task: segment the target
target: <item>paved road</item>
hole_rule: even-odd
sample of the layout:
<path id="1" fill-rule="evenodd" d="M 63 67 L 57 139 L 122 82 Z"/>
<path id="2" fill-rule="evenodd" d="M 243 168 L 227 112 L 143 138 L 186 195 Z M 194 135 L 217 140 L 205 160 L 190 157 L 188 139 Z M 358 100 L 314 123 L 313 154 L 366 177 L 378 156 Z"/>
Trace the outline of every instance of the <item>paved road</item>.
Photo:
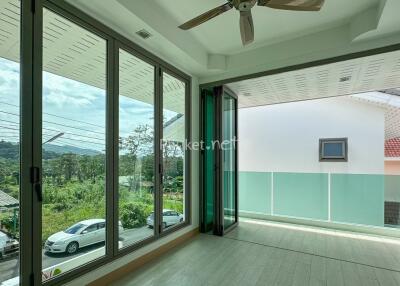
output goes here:
<path id="1" fill-rule="evenodd" d="M 77 253 L 73 255 L 61 254 L 57 254 L 45 253 L 43 250 L 42 257 L 43 268 L 47 268 L 65 261 L 92 251 L 99 248 L 103 247 L 104 243 L 94 245 L 90 246 L 80 249 Z M 19 262 L 18 264 L 19 257 L 16 257 L 7 259 L 3 260 L 0 260 L 0 283 L 7 280 L 19 275 Z M 153 234 L 153 230 L 146 227 L 142 227 L 142 228 L 130 230 L 126 230 L 121 236 L 122 245 L 125 246 L 136 241 L 138 241 L 150 236 Z"/>

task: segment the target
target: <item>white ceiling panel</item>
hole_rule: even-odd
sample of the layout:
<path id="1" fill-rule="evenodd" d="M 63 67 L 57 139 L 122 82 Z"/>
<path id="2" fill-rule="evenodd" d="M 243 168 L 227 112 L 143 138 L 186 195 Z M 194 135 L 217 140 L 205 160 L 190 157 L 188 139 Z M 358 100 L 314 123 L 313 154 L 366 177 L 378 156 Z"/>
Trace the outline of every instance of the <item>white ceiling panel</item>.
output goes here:
<path id="1" fill-rule="evenodd" d="M 347 95 L 394 88 L 400 87 L 400 51 L 387 53 L 356 59 L 294 71 L 231 83 L 226 85 L 238 95 L 239 101 L 239 107 L 242 108 L 303 100 Z"/>

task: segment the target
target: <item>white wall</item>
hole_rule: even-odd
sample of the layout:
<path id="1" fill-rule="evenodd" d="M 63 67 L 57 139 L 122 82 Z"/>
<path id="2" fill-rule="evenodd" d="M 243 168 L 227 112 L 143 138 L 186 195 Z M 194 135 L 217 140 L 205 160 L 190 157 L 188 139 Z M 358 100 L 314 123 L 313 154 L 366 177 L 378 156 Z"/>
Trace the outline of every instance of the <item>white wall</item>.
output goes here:
<path id="1" fill-rule="evenodd" d="M 346 97 L 339 97 L 335 98 L 322 99 L 258 107 L 239 110 L 239 171 L 257 171 L 294 172 L 333 172 L 371 174 L 382 174 L 384 170 L 384 110 L 366 103 L 358 102 Z M 319 138 L 341 138 L 348 137 L 348 162 L 319 162 Z"/>

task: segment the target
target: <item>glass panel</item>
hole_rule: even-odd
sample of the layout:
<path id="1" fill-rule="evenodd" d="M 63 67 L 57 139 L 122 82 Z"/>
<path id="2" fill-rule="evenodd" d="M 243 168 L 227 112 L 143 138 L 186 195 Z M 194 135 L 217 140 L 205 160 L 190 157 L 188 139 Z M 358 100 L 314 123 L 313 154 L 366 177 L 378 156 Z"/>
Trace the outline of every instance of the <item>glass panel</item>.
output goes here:
<path id="1" fill-rule="evenodd" d="M 269 215 L 272 214 L 271 198 L 272 182 L 272 173 L 254 172 L 239 172 L 239 208 L 240 212 L 267 214 Z"/>
<path id="2" fill-rule="evenodd" d="M 154 67 L 121 49 L 119 53 L 120 61 L 119 73 L 120 81 L 119 112 L 119 136 L 120 140 L 119 153 L 119 219 L 121 225 L 119 229 L 120 247 L 124 247 L 154 235 L 154 201 Z"/>
<path id="3" fill-rule="evenodd" d="M 186 135 L 185 130 L 186 125 L 185 122 L 185 83 L 165 73 L 163 75 L 163 139 L 162 143 L 163 157 L 163 209 L 162 220 L 164 229 L 185 221 L 185 213 L 184 204 L 185 196 L 184 188 L 185 152 L 184 147 Z"/>
<path id="4" fill-rule="evenodd" d="M 19 183 L 20 167 L 20 138 L 19 134 L 20 130 L 20 33 L 20 1 L 12 0 L 7 1 L 0 1 L 0 116 L 0 284 L 5 281 L 15 278 L 18 284 L 19 268 L 19 205 L 20 187 Z"/>
<path id="5" fill-rule="evenodd" d="M 343 151 L 344 145 L 344 144 L 340 142 L 334 143 L 325 142 L 323 145 L 324 148 L 323 153 L 324 151 L 323 156 L 326 157 L 342 157 L 344 153 Z"/>
<path id="6" fill-rule="evenodd" d="M 384 220 L 385 180 L 384 175 L 362 174 L 331 174 L 331 215 L 332 221 L 379 226 L 384 226 Z"/>
<path id="7" fill-rule="evenodd" d="M 312 173 L 274 173 L 273 178 L 274 214 L 276 215 L 323 220 L 328 220 L 328 174 Z"/>
<path id="8" fill-rule="evenodd" d="M 215 104 L 214 97 L 212 92 L 205 95 L 204 118 L 204 139 L 205 143 L 204 156 L 204 188 L 205 186 L 204 195 L 204 221 L 205 227 L 204 231 L 208 232 L 209 231 L 213 230 L 215 205 L 214 199 L 215 191 L 215 180 L 214 175 L 215 167 L 214 169 L 215 159 L 215 151 L 213 147 L 213 142 L 215 139 L 214 129 L 215 123 Z"/>
<path id="9" fill-rule="evenodd" d="M 44 198 L 42 211 L 43 281 L 69 271 L 104 255 L 105 228 L 98 228 L 99 224 L 105 222 L 105 163 L 106 79 L 106 41 L 66 19 L 48 10 L 44 10 L 43 47 L 43 64 L 44 68 L 43 81 L 43 194 Z"/>
<path id="10" fill-rule="evenodd" d="M 400 228 L 400 175 L 385 175 L 384 186 L 385 187 L 384 192 L 384 198 L 385 202 L 384 211 L 384 223 L 386 227 Z M 398 162 L 395 162 L 395 165 L 399 165 Z"/>
<path id="11" fill-rule="evenodd" d="M 222 127 L 223 131 L 221 144 L 223 155 L 223 171 L 224 175 L 223 182 L 223 192 L 224 224 L 224 228 L 227 228 L 236 222 L 236 108 L 235 99 L 225 93 L 223 100 L 223 125 Z"/>

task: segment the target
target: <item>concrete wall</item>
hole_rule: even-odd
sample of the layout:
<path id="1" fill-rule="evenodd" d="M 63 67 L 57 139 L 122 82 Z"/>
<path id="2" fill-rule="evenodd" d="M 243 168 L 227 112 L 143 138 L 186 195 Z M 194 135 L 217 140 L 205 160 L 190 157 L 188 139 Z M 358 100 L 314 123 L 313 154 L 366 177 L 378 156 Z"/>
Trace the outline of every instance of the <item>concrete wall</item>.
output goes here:
<path id="1" fill-rule="evenodd" d="M 358 102 L 346 97 L 331 98 L 282 104 L 243 109 L 239 110 L 239 171 L 276 172 L 346 173 L 361 174 L 384 174 L 384 109 L 364 103 Z M 348 137 L 348 162 L 319 162 L 319 138 L 338 138 Z"/>
<path id="2" fill-rule="evenodd" d="M 384 162 L 384 166 L 385 174 L 388 175 L 400 175 L 400 160 L 398 161 L 386 161 Z"/>

